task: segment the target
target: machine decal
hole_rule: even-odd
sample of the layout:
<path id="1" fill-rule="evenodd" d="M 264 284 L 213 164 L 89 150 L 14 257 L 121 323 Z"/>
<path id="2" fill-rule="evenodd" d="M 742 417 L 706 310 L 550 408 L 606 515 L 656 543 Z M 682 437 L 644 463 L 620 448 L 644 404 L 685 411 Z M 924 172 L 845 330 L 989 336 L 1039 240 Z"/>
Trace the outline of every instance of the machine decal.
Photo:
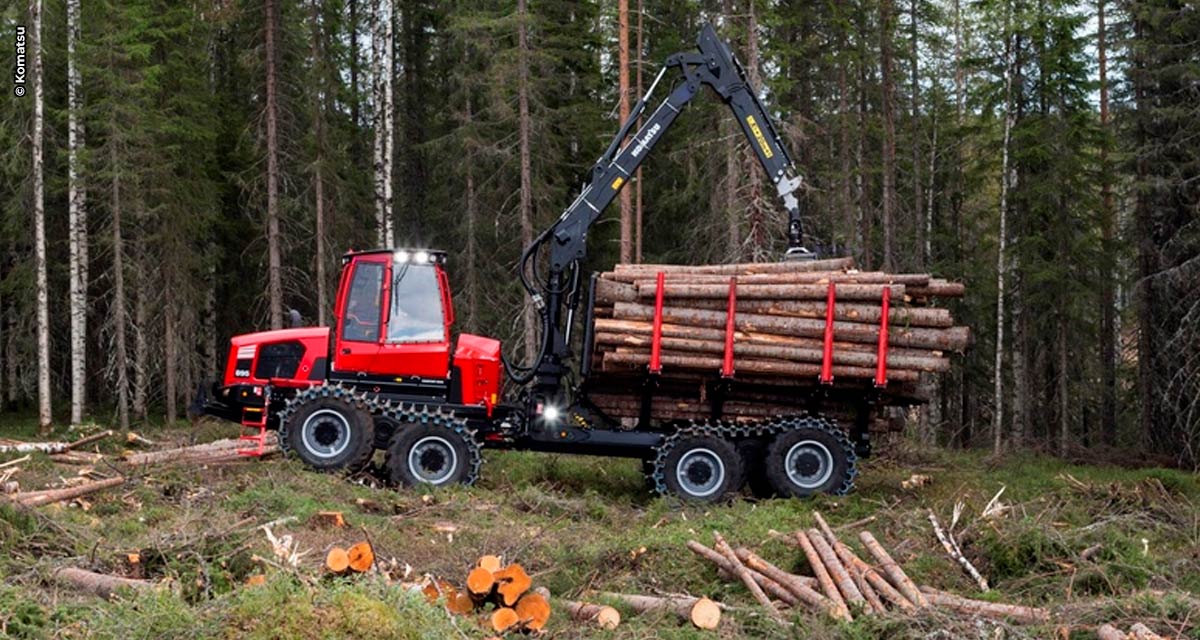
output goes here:
<path id="1" fill-rule="evenodd" d="M 747 115 L 746 120 L 755 138 L 763 152 L 766 158 L 772 158 L 774 154 L 770 148 L 761 129 L 753 115 Z"/>

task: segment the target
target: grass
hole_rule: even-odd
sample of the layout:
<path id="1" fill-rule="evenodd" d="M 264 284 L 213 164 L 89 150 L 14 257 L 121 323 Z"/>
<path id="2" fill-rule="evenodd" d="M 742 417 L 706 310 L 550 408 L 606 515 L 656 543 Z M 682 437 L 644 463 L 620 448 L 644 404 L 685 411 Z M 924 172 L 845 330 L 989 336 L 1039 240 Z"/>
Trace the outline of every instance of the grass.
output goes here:
<path id="1" fill-rule="evenodd" d="M 648 494 L 635 461 L 488 451 L 480 485 L 435 491 L 379 489 L 308 471 L 294 461 L 276 460 L 206 468 L 153 469 L 126 488 L 91 496 L 86 509 L 56 504 L 31 511 L 0 505 L 0 635 L 23 638 L 439 638 L 487 636 L 468 618 L 451 622 L 441 610 L 379 578 L 321 579 L 319 563 L 329 545 L 355 542 L 367 530 L 378 554 L 415 570 L 460 581 L 478 555 L 495 552 L 524 563 L 537 583 L 564 597 L 583 597 L 588 590 L 703 593 L 735 607 L 718 635 L 724 638 L 779 637 L 875 638 L 924 637 L 941 628 L 951 635 L 992 635 L 998 626 L 1014 637 L 1046 637 L 1053 628 L 1020 628 L 929 613 L 917 617 L 863 616 L 850 625 L 797 613 L 793 629 L 783 629 L 758 614 L 744 587 L 720 582 L 712 568 L 685 550 L 688 538 L 710 543 L 713 530 L 786 568 L 804 570 L 803 556 L 768 534 L 813 526 L 811 512 L 819 509 L 834 527 L 874 515 L 870 528 L 917 582 L 972 596 L 975 586 L 943 552 L 928 527 L 928 509 L 948 525 L 955 502 L 965 505 L 957 530 L 965 552 L 994 585 L 988 599 L 1050 607 L 1083 638 L 1096 623 L 1138 621 L 1198 638 L 1194 594 L 1200 593 L 1200 484 L 1195 475 L 1164 469 L 1135 470 L 1070 464 L 1029 454 L 996 461 L 974 452 L 914 451 L 896 445 L 887 456 L 867 461 L 854 495 L 807 500 L 744 500 L 703 508 Z M 143 576 L 168 582 L 172 589 L 102 604 L 53 587 L 45 578 L 54 567 L 74 564 L 114 573 L 128 573 L 127 553 L 140 553 Z M 710 638 L 663 616 L 636 616 L 626 609 L 622 626 L 611 632 L 594 631 L 555 615 L 549 627 L 551 638 Z M 286 517 L 297 519 L 274 528 L 308 549 L 298 576 L 268 567 L 266 585 L 244 587 L 245 577 L 263 570 L 252 558 L 271 554 L 263 532 L 236 522 L 262 523 Z M 40 488 L 76 471 L 37 455 L 16 476 L 24 488 Z M 208 423 L 198 433 L 179 426 L 143 434 L 156 439 L 186 441 L 230 435 L 232 428 Z M 329 531 L 308 522 L 320 510 L 342 510 L 353 529 Z M 984 521 L 978 513 L 1003 485 L 1004 516 Z M 904 491 L 899 483 L 915 472 L 931 475 L 932 484 Z M 28 438 L 35 429 L 19 419 L 4 436 Z M 1088 562 L 1078 560 L 1082 549 L 1103 544 Z M 102 450 L 117 451 L 116 441 L 101 444 Z"/>

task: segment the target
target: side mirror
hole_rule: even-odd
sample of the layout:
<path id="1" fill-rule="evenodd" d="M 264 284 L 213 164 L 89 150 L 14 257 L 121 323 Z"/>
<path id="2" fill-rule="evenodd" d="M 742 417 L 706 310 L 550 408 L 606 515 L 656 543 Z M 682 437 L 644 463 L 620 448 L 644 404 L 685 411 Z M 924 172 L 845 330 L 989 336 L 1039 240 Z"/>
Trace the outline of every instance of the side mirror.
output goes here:
<path id="1" fill-rule="evenodd" d="M 302 327 L 302 317 L 298 310 L 293 308 L 288 310 L 289 328 L 298 328 Z"/>

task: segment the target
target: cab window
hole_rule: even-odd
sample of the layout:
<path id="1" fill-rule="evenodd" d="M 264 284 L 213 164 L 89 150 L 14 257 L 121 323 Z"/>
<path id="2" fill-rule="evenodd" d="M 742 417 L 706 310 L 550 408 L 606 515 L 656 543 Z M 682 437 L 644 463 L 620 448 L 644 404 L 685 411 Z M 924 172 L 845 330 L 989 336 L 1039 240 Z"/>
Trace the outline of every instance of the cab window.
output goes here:
<path id="1" fill-rule="evenodd" d="M 342 325 L 342 339 L 351 341 L 377 342 L 379 338 L 380 302 L 384 265 L 379 263 L 359 262 L 355 267 L 346 304 Z"/>
<path id="2" fill-rule="evenodd" d="M 435 267 L 431 265 L 422 265 L 398 262 L 393 265 L 392 304 L 387 331 L 387 341 L 392 342 L 439 342 L 447 339 L 442 304 L 442 297 Z"/>

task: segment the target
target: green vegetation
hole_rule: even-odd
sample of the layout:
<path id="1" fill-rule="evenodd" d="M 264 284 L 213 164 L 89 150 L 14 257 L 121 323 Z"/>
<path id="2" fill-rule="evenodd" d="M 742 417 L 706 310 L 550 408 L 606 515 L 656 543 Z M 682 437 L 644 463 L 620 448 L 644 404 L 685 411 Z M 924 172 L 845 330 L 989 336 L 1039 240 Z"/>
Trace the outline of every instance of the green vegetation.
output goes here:
<path id="1" fill-rule="evenodd" d="M 919 637 L 936 627 L 971 631 L 976 623 L 933 611 L 913 619 L 893 616 L 841 625 L 805 614 L 795 616 L 798 627 L 786 632 L 756 613 L 743 587 L 719 582 L 713 568 L 685 551 L 686 539 L 709 541 L 714 530 L 787 568 L 804 571 L 803 557 L 768 533 L 812 526 L 811 510 L 821 510 L 835 527 L 872 516 L 871 529 L 917 581 L 973 596 L 973 585 L 941 550 L 928 527 L 927 509 L 948 525 L 956 501 L 965 505 L 957 530 L 965 551 L 995 586 L 986 599 L 1054 607 L 1064 622 L 1175 621 L 1200 638 L 1189 613 L 1200 590 L 1200 532 L 1195 527 L 1200 481 L 1195 475 L 1162 469 L 1138 470 L 1067 464 L 1034 455 L 995 461 L 975 453 L 901 452 L 867 462 L 856 494 L 803 501 L 747 499 L 714 507 L 688 506 L 647 494 L 635 461 L 489 451 L 480 486 L 429 492 L 372 488 L 336 476 L 311 473 L 294 461 L 275 460 L 204 468 L 151 469 L 128 488 L 91 497 L 87 507 L 48 506 L 31 512 L 0 505 L 0 625 L 13 637 L 445 638 L 457 635 L 444 613 L 377 575 L 335 580 L 320 577 L 320 561 L 328 544 L 354 542 L 365 528 L 381 557 L 412 565 L 413 571 L 460 579 L 466 567 L 485 551 L 520 560 L 552 593 L 575 597 L 587 589 L 631 592 L 667 591 L 706 594 L 740 609 L 730 615 L 722 637 Z M 130 571 L 124 556 L 139 552 L 142 575 L 171 585 L 167 591 L 99 605 L 50 585 L 46 577 L 53 567 L 75 564 L 121 575 Z M 621 628 L 606 635 L 555 617 L 550 624 L 553 637 L 702 637 L 667 616 L 635 616 L 628 610 Z M 276 526 L 275 533 L 292 535 L 307 551 L 296 574 L 266 566 L 266 585 L 243 587 L 246 577 L 265 570 L 252 556 L 271 556 L 270 545 L 256 525 L 291 516 L 297 520 Z M 19 473 L 23 487 L 41 487 L 69 472 L 39 455 Z M 331 531 L 308 523 L 319 510 L 342 510 L 352 528 Z M 978 514 L 1002 486 L 1003 515 L 984 521 Z M 903 491 L 899 483 L 915 472 L 933 476 L 931 485 Z M 153 434 L 155 439 L 190 440 L 194 431 L 171 430 Z M 471 619 L 454 620 L 469 637 L 483 637 Z M 1018 635 L 1045 636 L 1050 629 L 1012 629 Z M 1079 552 L 1103 544 L 1086 562 Z"/>

